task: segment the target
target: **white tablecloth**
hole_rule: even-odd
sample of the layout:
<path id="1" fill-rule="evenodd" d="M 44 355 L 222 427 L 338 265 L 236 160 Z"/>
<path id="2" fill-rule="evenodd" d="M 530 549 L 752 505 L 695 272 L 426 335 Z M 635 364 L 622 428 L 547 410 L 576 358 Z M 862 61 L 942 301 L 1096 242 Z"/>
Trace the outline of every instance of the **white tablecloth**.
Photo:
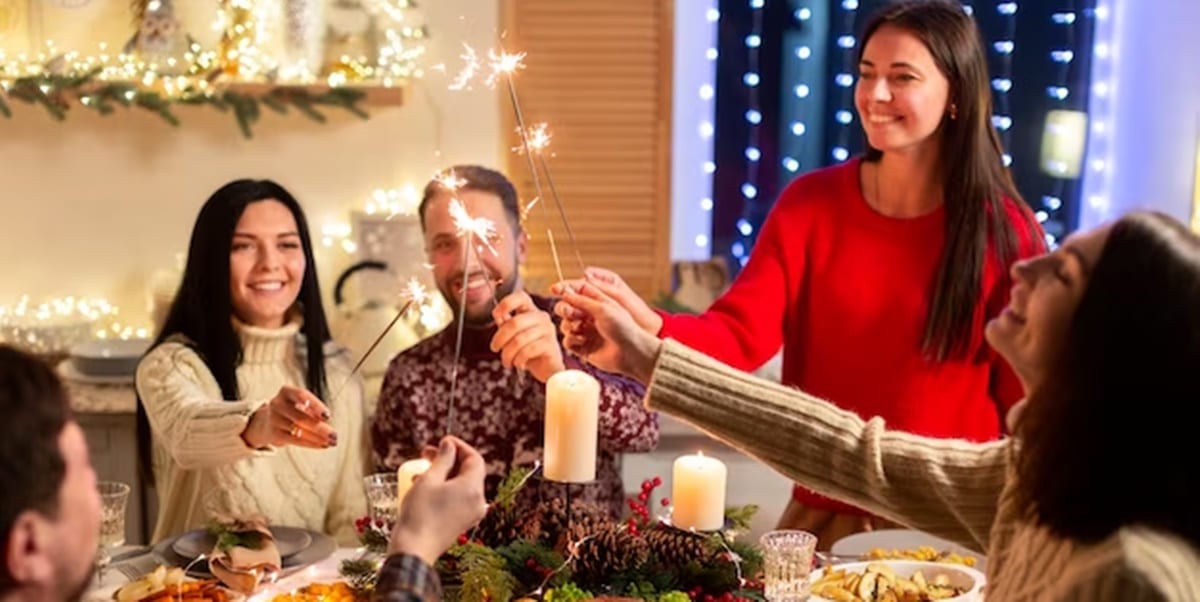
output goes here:
<path id="1" fill-rule="evenodd" d="M 312 583 L 327 583 L 340 580 L 339 569 L 342 560 L 357 557 L 362 554 L 362 550 L 357 548 L 340 548 L 329 557 L 319 562 L 301 569 L 282 578 L 277 582 L 268 586 L 249 598 L 248 602 L 259 602 L 268 601 L 277 594 L 290 592 Z M 115 592 L 129 580 L 122 573 L 110 567 L 105 572 L 103 581 L 94 586 L 84 598 L 85 601 L 111 600 Z M 117 564 L 129 562 L 141 562 L 136 559 L 126 559 Z"/>

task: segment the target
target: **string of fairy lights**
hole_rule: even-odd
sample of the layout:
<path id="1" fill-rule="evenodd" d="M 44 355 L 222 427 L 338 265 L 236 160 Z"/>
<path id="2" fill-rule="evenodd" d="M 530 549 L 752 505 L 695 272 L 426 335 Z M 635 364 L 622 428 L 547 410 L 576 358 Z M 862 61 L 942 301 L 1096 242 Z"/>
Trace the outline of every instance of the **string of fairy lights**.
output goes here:
<path id="1" fill-rule="evenodd" d="M 760 86 L 762 79 L 760 68 L 763 39 L 764 8 L 765 0 L 749 0 L 751 19 L 749 31 L 742 40 L 747 52 L 747 68 L 742 78 L 746 96 L 746 108 L 743 116 L 747 125 L 747 140 L 743 153 L 746 163 L 745 178 L 740 187 L 742 201 L 742 214 L 736 222 L 737 237 L 731 245 L 730 253 L 743 266 L 748 259 L 748 247 L 753 244 L 755 229 L 749 218 L 754 214 L 759 191 L 760 162 L 762 155 L 760 144 L 763 116 L 760 98 Z"/>
<path id="2" fill-rule="evenodd" d="M 1060 45 L 1051 50 L 1048 57 L 1052 64 L 1055 79 L 1046 90 L 1047 96 L 1054 102 L 1056 110 L 1071 109 L 1072 91 L 1069 85 L 1075 58 L 1077 10 L 1074 0 L 1062 2 L 1059 10 L 1051 14 L 1050 19 L 1060 39 Z M 1053 248 L 1065 233 L 1065 227 L 1059 215 L 1064 203 L 1062 198 L 1066 187 L 1066 178 L 1055 178 L 1052 188 L 1035 201 L 1035 215 L 1045 231 L 1047 245 Z"/>

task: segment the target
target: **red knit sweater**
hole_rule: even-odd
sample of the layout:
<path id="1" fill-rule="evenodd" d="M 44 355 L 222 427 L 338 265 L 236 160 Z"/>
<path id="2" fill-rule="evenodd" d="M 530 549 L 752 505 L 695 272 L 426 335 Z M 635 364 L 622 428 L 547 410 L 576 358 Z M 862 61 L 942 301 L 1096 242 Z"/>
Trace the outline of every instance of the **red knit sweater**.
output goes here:
<path id="1" fill-rule="evenodd" d="M 1007 269 L 992 252 L 986 264 L 967 359 L 932 363 L 921 352 L 922 333 L 944 239 L 944 208 L 913 219 L 893 219 L 875 212 L 864 199 L 859 182 L 860 158 L 796 178 L 782 193 L 765 222 L 750 259 L 728 291 L 700 316 L 666 315 L 660 336 L 673 338 L 736 368 L 753 371 L 783 348 L 782 381 L 830 401 L 865 418 L 882 416 L 890 428 L 927 436 L 985 441 L 1001 436 L 1003 413 L 1022 396 L 1021 386 L 1003 360 L 984 342 L 983 326 L 1007 304 L 1011 285 Z M 1018 232 L 1021 257 L 1043 252 L 1042 233 L 1017 202 L 1006 203 L 1007 216 Z M 797 487 L 793 497 L 807 504 L 847 513 L 855 509 Z"/>

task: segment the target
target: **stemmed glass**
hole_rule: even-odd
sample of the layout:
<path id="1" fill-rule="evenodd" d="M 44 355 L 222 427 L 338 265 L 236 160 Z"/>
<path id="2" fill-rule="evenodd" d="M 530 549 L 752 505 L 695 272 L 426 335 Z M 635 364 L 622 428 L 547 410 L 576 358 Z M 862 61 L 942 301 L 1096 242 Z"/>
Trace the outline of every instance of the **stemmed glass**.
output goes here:
<path id="1" fill-rule="evenodd" d="M 97 555 L 97 566 L 100 572 L 99 577 L 103 581 L 103 572 L 111 560 L 111 551 L 125 544 L 125 523 L 126 509 L 130 486 L 125 483 L 102 481 L 98 483 L 98 488 L 101 499 L 101 521 Z"/>

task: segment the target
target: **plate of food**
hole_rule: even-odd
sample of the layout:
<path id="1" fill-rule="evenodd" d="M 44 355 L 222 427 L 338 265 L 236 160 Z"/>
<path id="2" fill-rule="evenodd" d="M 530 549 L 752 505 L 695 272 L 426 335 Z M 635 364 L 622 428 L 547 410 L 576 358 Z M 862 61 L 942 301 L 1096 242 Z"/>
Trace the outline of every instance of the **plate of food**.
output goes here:
<path id="1" fill-rule="evenodd" d="M 986 572 L 986 561 L 984 556 L 955 543 L 921 531 L 900 529 L 890 529 L 857 533 L 838 540 L 831 547 L 830 552 L 837 557 L 846 558 L 856 558 L 863 561 L 882 560 L 905 560 L 948 563 L 968 566 Z"/>
<path id="2" fill-rule="evenodd" d="M 218 536 L 208 529 L 196 530 L 182 534 L 172 541 L 171 548 L 178 555 L 189 560 L 212 552 L 218 541 Z M 273 537 L 281 559 L 286 559 L 299 553 L 311 545 L 313 541 L 312 532 L 303 528 L 283 526 L 270 526 L 269 529 Z"/>
<path id="3" fill-rule="evenodd" d="M 120 602 L 169 602 L 173 600 L 185 599 L 191 602 L 240 602 L 246 599 L 244 595 L 225 588 L 215 579 L 202 580 L 187 576 L 181 568 L 169 568 L 160 564 L 157 568 L 139 578 L 114 588 L 112 594 L 105 598 Z"/>
<path id="4" fill-rule="evenodd" d="M 984 574 L 968 566 L 945 563 L 901 560 L 877 561 L 841 564 L 813 571 L 810 602 L 882 602 L 886 601 L 927 602 L 936 600 L 951 602 L 981 602 L 986 578 Z"/>
<path id="5" fill-rule="evenodd" d="M 311 543 L 299 550 L 286 556 L 280 554 L 281 576 L 285 575 L 325 559 L 337 550 L 337 542 L 330 536 L 312 530 L 303 530 L 311 538 Z M 179 538 L 168 538 L 153 546 L 152 552 L 158 560 L 172 566 L 186 566 L 189 574 L 199 577 L 208 577 L 212 575 L 207 561 L 194 562 L 200 555 L 190 556 L 176 552 L 174 545 Z M 210 546 L 203 554 L 211 556 L 214 548 Z M 277 528 L 282 529 L 295 529 L 291 528 L 271 527 L 272 531 Z"/>

